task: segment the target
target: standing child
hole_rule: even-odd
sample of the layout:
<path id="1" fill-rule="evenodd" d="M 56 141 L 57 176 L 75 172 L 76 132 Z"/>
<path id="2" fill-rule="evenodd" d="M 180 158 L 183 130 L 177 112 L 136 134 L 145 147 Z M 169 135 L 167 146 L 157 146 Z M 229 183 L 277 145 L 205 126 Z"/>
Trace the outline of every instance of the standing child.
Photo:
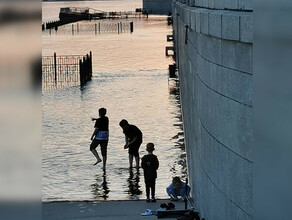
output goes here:
<path id="1" fill-rule="evenodd" d="M 147 155 L 143 156 L 142 161 L 142 167 L 144 171 L 144 177 L 145 181 L 147 202 L 150 202 L 150 188 L 151 190 L 151 202 L 156 202 L 155 195 L 155 186 L 157 175 L 157 170 L 159 166 L 159 162 L 156 155 L 153 154 L 154 149 L 155 151 L 154 145 L 153 143 L 149 143 L 146 145 L 146 149 L 148 153 Z"/>
<path id="2" fill-rule="evenodd" d="M 104 172 L 106 168 L 107 152 L 108 141 L 109 133 L 109 120 L 107 116 L 106 115 L 107 110 L 104 108 L 100 108 L 99 111 L 99 118 L 92 118 L 92 120 L 96 120 L 95 125 L 95 129 L 91 137 L 92 142 L 90 146 L 90 150 L 96 158 L 97 162 L 93 164 L 95 165 L 102 161 L 99 156 L 96 150 L 97 146 L 100 145 L 101 149 L 101 153 L 103 157 L 103 168 Z"/>

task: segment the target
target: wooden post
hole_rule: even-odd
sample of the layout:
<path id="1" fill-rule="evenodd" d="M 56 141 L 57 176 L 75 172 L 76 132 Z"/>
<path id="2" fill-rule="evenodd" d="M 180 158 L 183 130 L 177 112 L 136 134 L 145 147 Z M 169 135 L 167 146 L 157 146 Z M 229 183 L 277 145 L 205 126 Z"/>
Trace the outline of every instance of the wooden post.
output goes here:
<path id="1" fill-rule="evenodd" d="M 100 23 L 99 21 L 99 35 L 101 31 Z"/>
<path id="2" fill-rule="evenodd" d="M 74 24 L 72 24 L 72 35 L 74 35 Z"/>
<path id="3" fill-rule="evenodd" d="M 118 35 L 120 31 L 120 30 L 119 27 L 120 29 L 119 24 L 120 23 L 117 23 Z"/>
<path id="4" fill-rule="evenodd" d="M 55 78 L 55 82 L 57 82 L 57 63 L 56 56 L 56 52 L 54 52 L 54 64 Z"/>
<path id="5" fill-rule="evenodd" d="M 122 22 L 120 22 L 121 33 L 123 33 L 122 24 Z"/>
<path id="6" fill-rule="evenodd" d="M 95 24 L 95 36 L 97 33 L 97 24 Z"/>
<path id="7" fill-rule="evenodd" d="M 77 33 L 79 33 L 79 24 L 77 22 Z"/>

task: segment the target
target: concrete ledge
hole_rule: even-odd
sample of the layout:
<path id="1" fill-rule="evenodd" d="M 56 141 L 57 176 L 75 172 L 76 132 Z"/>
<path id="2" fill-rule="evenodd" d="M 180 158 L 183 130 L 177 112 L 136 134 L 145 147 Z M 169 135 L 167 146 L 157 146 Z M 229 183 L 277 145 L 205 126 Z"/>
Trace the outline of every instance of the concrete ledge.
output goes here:
<path id="1" fill-rule="evenodd" d="M 145 213 L 146 209 L 157 210 L 160 206 L 161 203 L 167 203 L 171 200 L 159 200 L 155 203 L 148 203 L 144 200 L 138 200 L 136 201 L 107 201 L 103 202 L 87 201 L 89 202 L 84 201 L 53 202 L 43 203 L 42 206 L 43 215 L 43 219 L 47 220 L 51 219 L 53 220 L 76 219 L 97 219 L 120 220 L 135 220 L 139 219 L 148 220 L 157 219 L 157 216 L 153 215 L 149 216 L 141 216 L 141 213 Z M 184 202 L 173 202 L 177 209 L 184 209 Z"/>
<path id="2" fill-rule="evenodd" d="M 253 10 L 253 1 L 251 0 L 178 0 L 175 2 L 186 4 L 189 6 L 201 7 L 213 9 L 218 9 L 237 10 Z M 174 1 L 176 0 L 172 0 Z"/>
<path id="3" fill-rule="evenodd" d="M 174 1 L 174 6 L 185 23 L 189 25 L 191 29 L 199 33 L 227 40 L 237 41 L 247 43 L 253 43 L 253 21 L 252 12 L 238 12 L 227 10 L 213 10 L 204 8 L 194 7 L 190 7 L 184 4 L 179 3 Z"/>

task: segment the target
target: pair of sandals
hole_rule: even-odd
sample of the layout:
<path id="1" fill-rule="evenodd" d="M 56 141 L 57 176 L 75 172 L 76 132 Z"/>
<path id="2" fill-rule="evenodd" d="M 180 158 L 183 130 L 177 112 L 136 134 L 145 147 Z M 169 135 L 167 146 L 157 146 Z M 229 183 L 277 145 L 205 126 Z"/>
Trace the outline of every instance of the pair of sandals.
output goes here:
<path id="1" fill-rule="evenodd" d="M 159 206 L 162 208 L 168 210 L 174 210 L 175 208 L 175 204 L 171 203 L 165 204 L 167 203 L 164 203 Z"/>

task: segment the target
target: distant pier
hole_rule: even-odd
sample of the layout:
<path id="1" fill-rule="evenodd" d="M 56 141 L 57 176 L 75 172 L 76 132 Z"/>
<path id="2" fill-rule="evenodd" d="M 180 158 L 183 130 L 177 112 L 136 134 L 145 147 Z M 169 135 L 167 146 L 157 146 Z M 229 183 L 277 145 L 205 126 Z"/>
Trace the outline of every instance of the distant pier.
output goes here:
<path id="1" fill-rule="evenodd" d="M 147 12 L 146 12 L 141 9 L 136 9 L 135 11 L 111 12 L 105 12 L 100 10 L 89 8 L 68 7 L 64 8 L 61 8 L 59 14 L 59 19 L 54 20 L 42 23 L 42 30 L 49 29 L 53 29 L 57 30 L 59 26 L 60 26 L 84 20 L 89 20 L 110 19 L 118 19 L 135 18 L 144 16 L 148 17 L 148 16 Z"/>

